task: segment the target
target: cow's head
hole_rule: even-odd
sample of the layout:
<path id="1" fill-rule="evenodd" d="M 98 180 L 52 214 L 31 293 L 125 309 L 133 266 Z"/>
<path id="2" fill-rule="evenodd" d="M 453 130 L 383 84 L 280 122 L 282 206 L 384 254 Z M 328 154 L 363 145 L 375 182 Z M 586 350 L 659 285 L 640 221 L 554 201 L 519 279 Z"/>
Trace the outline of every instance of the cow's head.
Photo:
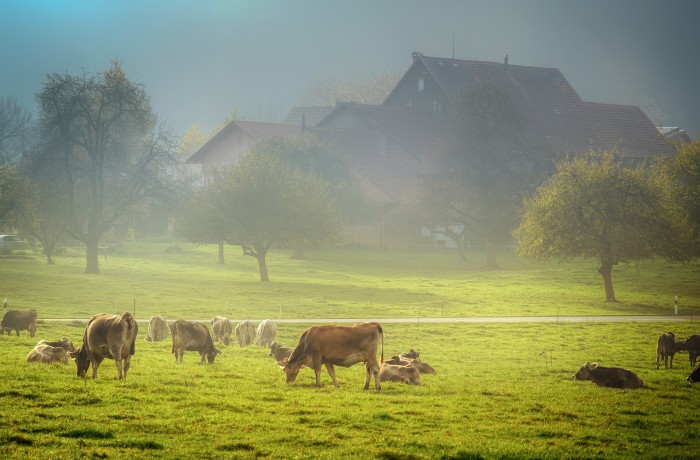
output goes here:
<path id="1" fill-rule="evenodd" d="M 687 378 L 686 380 L 690 383 L 696 383 L 700 382 L 700 366 L 699 364 Z"/>
<path id="2" fill-rule="evenodd" d="M 598 366 L 597 363 L 586 362 L 573 377 L 574 380 L 592 380 L 593 376 L 592 375 L 592 370 Z"/>
<path id="3" fill-rule="evenodd" d="M 85 378 L 87 372 L 90 366 L 90 361 L 85 344 L 76 350 L 71 356 L 75 358 L 75 362 L 77 367 L 77 377 L 81 378 Z"/>
<path id="4" fill-rule="evenodd" d="M 225 345 L 228 346 L 230 343 L 230 336 L 231 335 L 228 334 L 224 335 L 222 340 Z"/>
<path id="5" fill-rule="evenodd" d="M 73 343 L 68 338 L 64 337 L 59 341 L 61 347 L 65 349 L 67 352 L 71 352 L 75 351 L 75 349 Z"/>
<path id="6" fill-rule="evenodd" d="M 285 358 L 284 360 L 277 362 L 277 365 L 284 370 L 286 377 L 285 382 L 290 383 L 294 382 L 299 372 L 304 366 L 300 363 L 297 365 L 289 365 L 289 358 Z"/>
<path id="7" fill-rule="evenodd" d="M 208 353 L 207 352 L 206 358 L 207 356 L 207 362 L 210 364 L 214 362 L 217 355 L 223 354 L 222 353 L 222 352 L 214 347 L 212 351 Z"/>

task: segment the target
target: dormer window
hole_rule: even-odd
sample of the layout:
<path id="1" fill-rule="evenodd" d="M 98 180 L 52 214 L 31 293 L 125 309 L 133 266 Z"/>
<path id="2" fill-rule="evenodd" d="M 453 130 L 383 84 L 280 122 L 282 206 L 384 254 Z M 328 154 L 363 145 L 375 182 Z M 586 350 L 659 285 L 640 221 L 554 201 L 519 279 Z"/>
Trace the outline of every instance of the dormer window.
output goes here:
<path id="1" fill-rule="evenodd" d="M 419 79 L 418 82 L 418 92 L 420 92 L 424 91 L 425 84 L 425 80 L 423 79 Z"/>

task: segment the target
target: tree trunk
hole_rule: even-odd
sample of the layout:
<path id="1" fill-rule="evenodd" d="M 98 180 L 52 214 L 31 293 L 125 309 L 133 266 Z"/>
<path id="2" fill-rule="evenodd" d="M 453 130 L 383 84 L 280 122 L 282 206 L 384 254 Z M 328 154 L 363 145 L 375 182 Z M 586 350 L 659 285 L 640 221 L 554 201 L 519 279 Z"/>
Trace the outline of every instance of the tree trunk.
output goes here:
<path id="1" fill-rule="evenodd" d="M 269 281 L 268 270 L 267 271 L 266 259 L 266 255 L 264 254 L 258 253 L 257 256 L 258 263 L 259 265 L 260 281 Z"/>
<path id="2" fill-rule="evenodd" d="M 86 265 L 85 274 L 100 274 L 99 265 L 99 239 L 93 238 L 86 241 Z"/>
<path id="3" fill-rule="evenodd" d="M 56 264 L 53 258 L 53 255 L 55 251 L 55 245 L 53 244 L 45 244 L 44 247 L 44 253 L 46 257 L 47 263 L 47 264 L 52 265 Z"/>
<path id="4" fill-rule="evenodd" d="M 218 244 L 218 263 L 221 264 L 225 264 L 224 253 L 224 242 L 222 241 L 221 240 Z"/>
<path id="5" fill-rule="evenodd" d="M 463 238 L 459 238 L 457 239 L 456 240 L 458 253 L 462 262 L 467 262 L 466 252 L 465 251 L 464 242 Z"/>
<path id="6" fill-rule="evenodd" d="M 496 248 L 495 241 L 489 237 L 487 237 L 485 242 L 486 264 L 486 269 L 495 270 L 500 268 L 496 261 Z"/>
<path id="7" fill-rule="evenodd" d="M 606 302 L 616 302 L 612 280 L 612 273 L 613 263 L 610 261 L 603 261 L 599 267 L 598 272 L 602 275 L 604 283 L 606 298 Z"/>

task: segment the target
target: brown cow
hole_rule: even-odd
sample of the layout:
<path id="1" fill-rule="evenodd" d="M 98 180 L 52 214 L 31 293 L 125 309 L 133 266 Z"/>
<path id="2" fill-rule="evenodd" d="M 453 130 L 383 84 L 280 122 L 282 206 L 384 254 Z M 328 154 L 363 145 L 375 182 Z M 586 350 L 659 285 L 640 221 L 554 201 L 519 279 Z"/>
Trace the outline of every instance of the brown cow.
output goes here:
<path id="1" fill-rule="evenodd" d="M 595 363 L 586 362 L 573 377 L 574 380 L 591 380 L 595 386 L 626 389 L 634 389 L 643 387 L 643 381 L 633 371 L 615 367 L 608 368 L 600 366 Z"/>
<path id="2" fill-rule="evenodd" d="M 3 334 L 11 335 L 13 329 L 18 337 L 20 330 L 27 330 L 31 337 L 35 337 L 36 329 L 37 312 L 33 309 L 28 310 L 10 310 L 5 313 L 0 324 L 0 328 L 2 328 Z"/>
<path id="3" fill-rule="evenodd" d="M 689 359 L 691 367 L 696 367 L 697 358 L 700 354 L 700 335 L 691 335 L 687 340 L 675 342 L 675 351 L 688 351 L 689 355 Z"/>
<path id="4" fill-rule="evenodd" d="M 168 336 L 169 332 L 169 328 L 166 321 L 163 317 L 159 316 L 152 316 L 149 321 L 148 334 L 144 341 L 155 342 L 159 342 L 163 340 Z"/>
<path id="5" fill-rule="evenodd" d="M 673 360 L 675 352 L 675 334 L 670 331 L 658 337 L 657 344 L 657 371 L 660 365 L 660 361 L 663 360 L 665 364 L 665 368 L 668 369 L 669 367 L 669 356 L 670 358 L 670 366 L 672 369 Z"/>
<path id="6" fill-rule="evenodd" d="M 114 359 L 117 367 L 119 379 L 126 379 L 127 373 L 130 366 L 130 358 L 135 352 L 135 344 L 138 331 L 138 324 L 131 313 L 127 312 L 120 315 L 98 314 L 92 317 L 89 321 L 84 334 L 83 343 L 74 353 L 78 377 L 84 378 L 91 364 L 93 368 L 93 380 L 97 377 L 98 367 L 105 358 Z"/>
<path id="7" fill-rule="evenodd" d="M 171 324 L 171 331 L 173 344 L 171 351 L 175 354 L 176 362 L 183 363 L 183 356 L 185 351 L 196 351 L 200 353 L 201 359 L 200 363 L 205 363 L 205 357 L 208 363 L 213 363 L 217 355 L 221 353 L 214 345 L 209 329 L 203 324 L 186 320 L 177 320 Z"/>
<path id="8" fill-rule="evenodd" d="M 366 381 L 364 389 L 368 389 L 372 375 L 374 375 L 376 391 L 381 389 L 379 375 L 380 367 L 376 357 L 377 350 L 380 340 L 382 345 L 381 359 L 383 363 L 383 332 L 381 324 L 374 322 L 356 324 L 352 326 L 336 326 L 330 325 L 310 327 L 301 334 L 299 342 L 286 363 L 277 363 L 285 370 L 287 384 L 293 382 L 303 365 L 314 368 L 316 378 L 316 386 L 320 386 L 320 378 L 321 364 L 325 365 L 328 372 L 332 379 L 335 386 L 339 386 L 335 373 L 334 365 L 346 367 L 362 362 L 366 364 Z"/>
<path id="9" fill-rule="evenodd" d="M 406 365 L 389 364 L 388 362 L 383 362 L 380 367 L 380 381 L 387 381 L 398 382 L 415 385 L 421 385 L 421 379 L 420 374 L 417 368 L 410 364 Z"/>
<path id="10" fill-rule="evenodd" d="M 270 352 L 268 356 L 274 357 L 276 362 L 280 362 L 285 359 L 289 358 L 293 350 L 289 348 L 283 347 L 276 342 L 272 342 L 270 346 Z"/>
<path id="11" fill-rule="evenodd" d="M 232 332 L 232 324 L 231 320 L 225 317 L 217 316 L 213 318 L 212 323 L 213 337 L 215 341 L 220 341 L 224 343 L 224 345 L 229 346 Z"/>
<path id="12" fill-rule="evenodd" d="M 699 366 L 698 365 L 686 379 L 690 384 L 700 382 L 700 365 Z"/>
<path id="13" fill-rule="evenodd" d="M 259 325 L 257 329 L 255 343 L 260 346 L 264 347 L 268 347 L 274 340 L 276 336 L 277 329 L 276 325 L 273 321 L 267 320 L 263 320 Z"/>
<path id="14" fill-rule="evenodd" d="M 256 331 L 255 327 L 251 321 L 246 320 L 240 323 L 238 323 L 235 330 L 237 341 L 240 347 L 245 347 L 251 344 L 255 338 Z"/>
<path id="15" fill-rule="evenodd" d="M 26 358 L 27 362 L 31 362 L 52 363 L 57 362 L 63 364 L 68 364 L 68 360 L 69 356 L 67 351 L 61 346 L 55 346 L 49 345 L 46 341 L 42 340 L 36 344 L 36 346 L 29 353 Z"/>

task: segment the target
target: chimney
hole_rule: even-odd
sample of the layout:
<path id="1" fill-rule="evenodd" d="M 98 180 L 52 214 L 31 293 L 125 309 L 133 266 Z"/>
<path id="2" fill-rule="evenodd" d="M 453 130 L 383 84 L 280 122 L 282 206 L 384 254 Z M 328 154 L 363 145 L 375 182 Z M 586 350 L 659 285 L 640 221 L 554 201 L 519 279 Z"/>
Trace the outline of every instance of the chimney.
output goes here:
<path id="1" fill-rule="evenodd" d="M 415 60 L 423 56 L 423 53 L 421 52 L 415 51 L 412 53 L 412 57 L 414 61 Z"/>
<path id="2" fill-rule="evenodd" d="M 508 64 L 508 56 L 507 53 L 504 57 L 503 63 L 505 68 L 507 68 Z"/>

